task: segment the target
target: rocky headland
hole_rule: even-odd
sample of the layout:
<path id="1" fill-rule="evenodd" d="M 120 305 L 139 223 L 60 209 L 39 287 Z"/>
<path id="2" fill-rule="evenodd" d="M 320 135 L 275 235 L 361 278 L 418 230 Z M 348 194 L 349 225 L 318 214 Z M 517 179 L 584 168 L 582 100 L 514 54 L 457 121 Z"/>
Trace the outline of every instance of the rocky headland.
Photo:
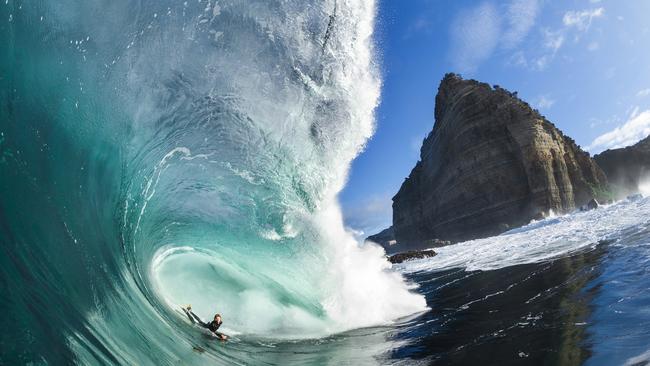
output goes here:
<path id="1" fill-rule="evenodd" d="M 640 185 L 646 182 L 650 182 L 650 136 L 633 145 L 623 148 L 607 150 L 593 157 L 606 174 L 610 183 L 613 193 L 616 198 L 622 198 L 640 191 Z"/>
<path id="2" fill-rule="evenodd" d="M 606 176 L 592 158 L 536 110 L 510 92 L 502 88 L 473 80 L 466 80 L 455 74 L 447 74 L 440 84 L 436 98 L 434 127 L 421 146 L 420 159 L 393 199 L 393 233 L 396 244 L 390 245 L 391 252 L 419 249 L 498 234 L 546 215 L 551 211 L 558 213 L 570 212 L 594 199 L 601 200 L 607 199 L 608 185 Z"/>
<path id="3" fill-rule="evenodd" d="M 387 254 L 392 254 L 396 251 L 394 249 L 398 246 L 394 236 L 393 228 L 392 226 L 386 229 L 385 229 L 378 233 L 370 236 L 365 239 L 367 241 L 371 241 L 380 245 L 384 248 Z"/>

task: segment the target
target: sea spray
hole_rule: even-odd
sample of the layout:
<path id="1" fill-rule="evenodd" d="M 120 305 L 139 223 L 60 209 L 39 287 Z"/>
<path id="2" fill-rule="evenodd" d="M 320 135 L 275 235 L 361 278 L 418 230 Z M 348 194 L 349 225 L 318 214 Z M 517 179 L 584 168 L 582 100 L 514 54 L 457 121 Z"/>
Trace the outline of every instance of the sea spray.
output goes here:
<path id="1" fill-rule="evenodd" d="M 360 247 L 352 234 L 344 230 L 340 208 L 334 204 L 317 215 L 317 220 L 323 224 L 323 237 L 326 243 L 330 243 L 328 249 L 331 254 L 328 275 L 323 281 L 326 287 L 324 306 L 328 315 L 337 326 L 329 331 L 337 331 L 358 327 L 382 324 L 413 313 L 426 310 L 426 302 L 421 296 L 404 290 L 406 286 L 401 275 L 391 270 L 391 264 L 386 260 L 384 249 L 371 243 Z"/>
<path id="2" fill-rule="evenodd" d="M 603 243 L 613 246 L 619 245 L 616 239 L 632 228 L 642 228 L 648 224 L 647 216 L 641 213 L 650 211 L 650 197 L 641 199 L 625 199 L 609 205 L 603 205 L 593 210 L 557 216 L 553 215 L 546 218 L 512 230 L 497 236 L 463 242 L 448 247 L 436 248 L 437 256 L 399 265 L 400 271 L 409 272 L 424 270 L 435 271 L 456 268 L 460 268 L 469 271 L 486 271 L 530 263 L 541 263 L 568 256 L 572 253 L 583 251 L 589 248 L 594 248 Z"/>

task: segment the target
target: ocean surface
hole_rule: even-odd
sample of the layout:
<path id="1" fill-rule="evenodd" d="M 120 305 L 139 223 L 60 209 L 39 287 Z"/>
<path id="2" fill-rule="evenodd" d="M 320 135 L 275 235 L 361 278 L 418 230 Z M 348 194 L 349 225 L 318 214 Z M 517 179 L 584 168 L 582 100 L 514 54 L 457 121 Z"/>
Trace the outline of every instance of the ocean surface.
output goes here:
<path id="1" fill-rule="evenodd" d="M 229 1 L 225 0 L 151 1 L 30 1 L 6 0 L 0 3 L 0 315 L 0 364 L 251 365 L 496 364 L 601 365 L 650 365 L 650 199 L 626 200 L 588 212 L 549 218 L 499 236 L 440 248 L 438 256 L 391 267 L 379 246 L 360 244 L 344 226 L 336 196 L 345 183 L 349 166 L 372 134 L 381 83 L 373 35 L 376 7 L 374 1 Z M 217 311 L 225 317 L 222 330 L 232 338 L 222 343 L 188 322 L 180 307 L 191 303 L 195 312 L 208 321 Z"/>

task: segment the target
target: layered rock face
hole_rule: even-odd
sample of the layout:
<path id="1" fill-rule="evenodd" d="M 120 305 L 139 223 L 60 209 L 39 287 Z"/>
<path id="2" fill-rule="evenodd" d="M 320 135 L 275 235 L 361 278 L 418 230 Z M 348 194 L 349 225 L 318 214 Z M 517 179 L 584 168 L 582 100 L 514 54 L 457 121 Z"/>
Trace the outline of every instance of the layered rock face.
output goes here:
<path id="1" fill-rule="evenodd" d="M 400 246 L 411 249 L 425 246 L 432 239 L 461 241 L 494 235 L 544 216 L 551 210 L 560 213 L 571 211 L 587 202 L 607 189 L 607 179 L 604 173 L 587 154 L 535 110 L 507 90 L 472 80 L 465 80 L 455 74 L 447 74 L 441 83 L 436 98 L 435 123 L 432 131 L 424 141 L 418 162 L 393 199 L 393 227 L 395 237 Z"/>
<path id="2" fill-rule="evenodd" d="M 594 159 L 607 175 L 609 181 L 614 194 L 618 198 L 622 198 L 630 194 L 638 192 L 642 183 L 646 182 L 650 182 L 650 136 L 632 146 L 618 149 L 607 150 L 595 156 Z"/>

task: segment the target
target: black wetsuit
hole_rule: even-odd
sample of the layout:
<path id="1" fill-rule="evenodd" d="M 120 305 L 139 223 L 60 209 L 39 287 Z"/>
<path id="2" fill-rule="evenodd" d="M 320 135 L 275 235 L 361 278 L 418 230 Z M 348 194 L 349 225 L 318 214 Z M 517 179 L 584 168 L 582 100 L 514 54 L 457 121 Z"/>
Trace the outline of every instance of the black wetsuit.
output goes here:
<path id="1" fill-rule="evenodd" d="M 190 318 L 191 322 L 196 323 L 207 329 L 208 329 L 212 332 L 221 337 L 222 335 L 221 333 L 217 332 L 222 323 L 219 323 L 215 321 L 214 320 L 208 323 L 204 323 L 199 317 L 190 310 L 184 309 L 189 318 Z"/>

